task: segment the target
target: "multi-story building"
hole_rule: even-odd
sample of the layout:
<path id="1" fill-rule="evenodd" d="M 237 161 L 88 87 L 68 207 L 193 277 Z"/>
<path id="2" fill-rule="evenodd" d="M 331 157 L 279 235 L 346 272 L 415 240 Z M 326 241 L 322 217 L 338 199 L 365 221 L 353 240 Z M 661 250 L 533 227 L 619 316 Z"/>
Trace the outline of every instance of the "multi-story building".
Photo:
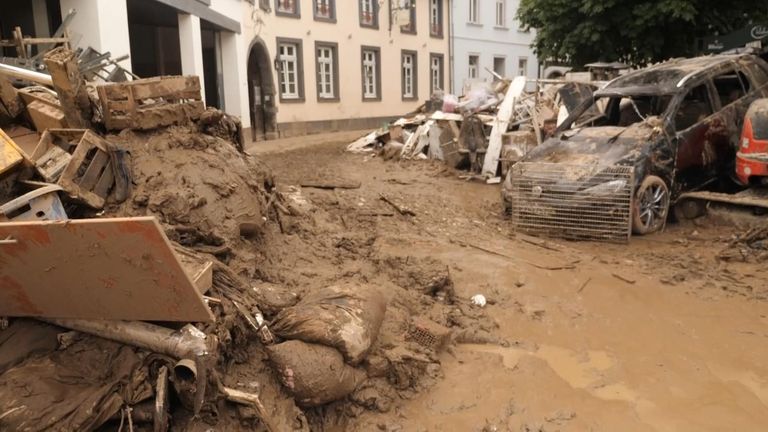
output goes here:
<path id="1" fill-rule="evenodd" d="M 533 31 L 523 31 L 515 18 L 520 0 L 463 0 L 452 2 L 451 25 L 453 59 L 452 63 L 453 77 L 453 91 L 460 95 L 467 84 L 477 80 L 492 81 L 494 76 L 488 71 L 493 71 L 502 77 L 512 77 L 522 75 L 534 78 L 538 77 L 538 61 L 531 47 L 535 35 Z"/>
<path id="2" fill-rule="evenodd" d="M 25 0 L 0 4 L 0 32 L 9 39 L 14 26 L 22 26 L 25 34 L 43 37 L 51 35 L 73 8 L 77 12 L 67 25 L 75 47 L 88 47 L 117 56 L 130 53 L 130 59 L 120 64 L 140 77 L 168 74 L 192 74 L 201 76 L 206 103 L 241 117 L 247 138 L 258 140 L 325 130 L 371 128 L 414 109 L 429 97 L 433 90 L 446 88 L 448 78 L 450 0 Z"/>

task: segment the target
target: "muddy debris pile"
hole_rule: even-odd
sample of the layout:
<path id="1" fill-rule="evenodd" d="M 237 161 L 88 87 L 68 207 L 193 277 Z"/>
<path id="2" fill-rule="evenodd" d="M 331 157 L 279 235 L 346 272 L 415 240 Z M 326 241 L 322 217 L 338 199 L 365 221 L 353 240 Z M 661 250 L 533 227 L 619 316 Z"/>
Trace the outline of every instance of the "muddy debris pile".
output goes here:
<path id="1" fill-rule="evenodd" d="M 728 246 L 721 251 L 716 257 L 723 261 L 759 263 L 768 261 L 768 224 L 762 226 L 754 227 L 748 230 L 731 241 Z"/>
<path id="2" fill-rule="evenodd" d="M 44 57 L 51 76 L 0 74 L 0 142 L 0 382 L 0 430 L 208 430 L 318 430 L 368 411 L 389 412 L 398 400 L 410 398 L 440 377 L 440 355 L 457 339 L 493 343 L 494 324 L 468 302 L 456 298 L 449 270 L 437 261 L 383 256 L 375 251 L 375 234 L 358 235 L 328 221 L 334 219 L 298 193 L 280 193 L 268 168 L 244 151 L 238 120 L 202 105 L 198 77 L 159 77 L 115 83 L 95 81 L 79 71 L 82 60 L 65 48 L 56 48 Z M 287 256 L 333 265 L 324 278 L 286 264 Z M 359 271 L 340 274 L 335 265 L 357 267 Z"/>
<path id="3" fill-rule="evenodd" d="M 556 128 L 581 101 L 591 96 L 596 85 L 565 81 L 549 81 L 529 80 L 524 76 L 509 80 L 497 75 L 494 83 L 478 82 L 466 88 L 463 97 L 436 92 L 430 100 L 414 111 L 388 125 L 361 137 L 347 147 L 348 151 L 358 153 L 372 152 L 387 160 L 438 160 L 453 168 L 463 170 L 460 178 L 484 180 L 490 184 L 499 183 L 510 167 L 532 149 L 554 134 Z M 537 87 L 532 92 L 525 91 L 531 85 Z"/>

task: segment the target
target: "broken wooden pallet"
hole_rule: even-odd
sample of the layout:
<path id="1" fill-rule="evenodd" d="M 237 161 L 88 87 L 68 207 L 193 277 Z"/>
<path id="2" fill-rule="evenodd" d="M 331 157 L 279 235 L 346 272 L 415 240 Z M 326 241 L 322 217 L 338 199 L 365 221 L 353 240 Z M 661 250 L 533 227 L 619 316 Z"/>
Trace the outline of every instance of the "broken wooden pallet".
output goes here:
<path id="1" fill-rule="evenodd" d="M 197 119 L 205 108 L 202 98 L 199 77 L 195 76 L 164 76 L 138 80 L 126 83 L 115 83 L 102 85 L 97 88 L 102 107 L 105 125 L 109 130 L 116 130 L 129 128 L 136 129 L 151 129 L 180 123 L 189 119 Z"/>

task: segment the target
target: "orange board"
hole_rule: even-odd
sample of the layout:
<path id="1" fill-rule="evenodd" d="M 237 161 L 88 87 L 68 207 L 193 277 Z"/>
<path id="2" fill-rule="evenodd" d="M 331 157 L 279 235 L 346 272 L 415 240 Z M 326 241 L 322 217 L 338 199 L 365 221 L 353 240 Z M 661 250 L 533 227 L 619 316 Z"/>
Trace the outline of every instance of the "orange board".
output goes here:
<path id="1" fill-rule="evenodd" d="M 57 318 L 100 319 L 193 322 L 211 322 L 213 316 L 190 278 L 183 269 L 160 225 L 153 217 L 92 219 L 60 221 L 0 223 L 0 316 L 23 316 Z"/>

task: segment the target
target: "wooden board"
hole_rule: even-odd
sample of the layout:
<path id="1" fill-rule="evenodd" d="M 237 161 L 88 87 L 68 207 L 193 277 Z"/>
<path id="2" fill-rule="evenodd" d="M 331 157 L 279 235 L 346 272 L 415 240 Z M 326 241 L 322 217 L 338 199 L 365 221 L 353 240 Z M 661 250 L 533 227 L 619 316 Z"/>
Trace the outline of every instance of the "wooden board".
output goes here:
<path id="1" fill-rule="evenodd" d="M 0 174 L 2 174 L 19 164 L 24 160 L 22 155 L 13 142 L 1 129 L 0 132 Z"/>
<path id="2" fill-rule="evenodd" d="M 504 99 L 499 107 L 496 119 L 494 120 L 487 150 L 483 163 L 481 174 L 488 178 L 495 177 L 498 168 L 502 145 L 502 134 L 506 133 L 512 116 L 516 101 L 522 94 L 525 88 L 527 81 L 527 77 L 521 76 L 514 79 L 510 85 Z"/>
<path id="3" fill-rule="evenodd" d="M 158 222 L 152 217 L 135 218 L 70 220 L 66 221 L 0 223 L 0 316 L 24 316 L 58 318 L 132 320 L 194 322 L 210 322 L 214 319 L 193 282 L 181 266 Z"/>

